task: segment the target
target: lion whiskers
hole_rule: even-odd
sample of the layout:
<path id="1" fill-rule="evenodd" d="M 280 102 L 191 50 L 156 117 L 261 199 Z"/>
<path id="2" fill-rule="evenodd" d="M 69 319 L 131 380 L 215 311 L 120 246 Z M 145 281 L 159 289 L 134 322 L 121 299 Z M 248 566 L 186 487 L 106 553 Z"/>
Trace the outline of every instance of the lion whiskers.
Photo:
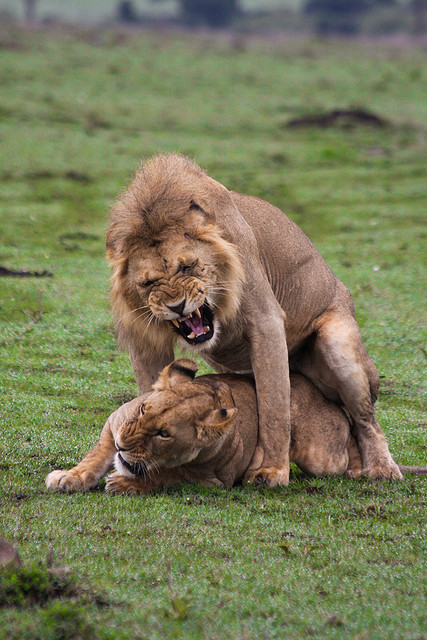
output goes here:
<path id="1" fill-rule="evenodd" d="M 209 294 L 216 294 L 227 293 L 232 294 L 233 292 L 233 288 L 228 286 L 224 283 L 217 283 L 219 284 L 214 285 L 209 288 Z"/>
<path id="2" fill-rule="evenodd" d="M 141 460 L 137 465 L 138 473 L 143 477 L 149 480 L 153 480 L 155 474 L 159 473 L 160 469 L 159 465 L 154 461 L 148 463 L 144 461 L 146 460 Z"/>
<path id="3" fill-rule="evenodd" d="M 228 288 L 224 287 L 216 287 L 216 288 L 212 290 L 212 293 L 219 295 L 223 293 L 224 292 L 228 293 L 232 293 L 232 290 Z"/>
<path id="4" fill-rule="evenodd" d="M 150 478 L 153 478 L 156 473 L 157 475 L 160 471 L 160 467 L 157 462 L 153 461 L 152 460 L 148 468 L 147 466 L 148 473 Z"/>
<path id="5" fill-rule="evenodd" d="M 118 324 L 123 323 L 126 318 L 133 313 L 146 309 L 145 313 L 137 317 L 137 319 L 142 317 L 147 314 L 151 312 L 151 311 L 147 305 L 144 305 L 144 306 L 134 309 L 131 310 L 120 318 L 117 321 Z"/>
<path id="6" fill-rule="evenodd" d="M 147 469 L 146 465 L 144 461 L 140 461 L 136 464 L 136 468 L 139 476 L 145 477 L 147 474 Z"/>
<path id="7" fill-rule="evenodd" d="M 206 298 L 210 307 L 215 310 L 220 308 L 218 304 L 216 303 L 212 297 L 208 296 Z"/>
<path id="8" fill-rule="evenodd" d="M 148 330 L 149 328 L 152 323 L 156 323 L 159 324 L 159 320 L 153 313 L 146 325 L 141 337 L 143 338 Z"/>
<path id="9" fill-rule="evenodd" d="M 147 325 L 144 332 L 147 330 L 150 325 L 156 318 L 150 309 L 149 308 L 146 312 L 138 316 L 134 319 L 132 321 L 130 324 L 131 327 L 136 321 L 141 320 L 147 320 L 147 316 L 149 318 L 148 321 Z"/>

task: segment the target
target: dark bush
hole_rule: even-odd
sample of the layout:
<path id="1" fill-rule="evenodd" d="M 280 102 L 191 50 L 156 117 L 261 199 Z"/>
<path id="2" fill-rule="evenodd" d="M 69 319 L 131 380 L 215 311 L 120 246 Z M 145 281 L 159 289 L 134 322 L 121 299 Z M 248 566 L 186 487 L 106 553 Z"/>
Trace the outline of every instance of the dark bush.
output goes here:
<path id="1" fill-rule="evenodd" d="M 304 6 L 304 13 L 313 17 L 316 29 L 321 34 L 334 33 L 338 33 L 346 35 L 352 35 L 358 31 L 360 18 L 365 14 L 372 9 L 387 5 L 391 6 L 395 4 L 395 0 L 344 0 L 307 0 Z"/>
<path id="2" fill-rule="evenodd" d="M 238 4 L 238 0 L 180 0 L 181 12 L 184 22 L 188 25 L 197 26 L 204 25 L 213 28 L 223 28 L 229 26 L 239 11 Z"/>
<path id="3" fill-rule="evenodd" d="M 31 565 L 17 567 L 5 568 L 0 571 L 0 607 L 5 606 L 26 606 L 29 604 L 44 604 L 47 600 L 67 595 L 72 595 L 76 592 L 75 580 L 66 570 L 52 569 L 37 565 Z"/>

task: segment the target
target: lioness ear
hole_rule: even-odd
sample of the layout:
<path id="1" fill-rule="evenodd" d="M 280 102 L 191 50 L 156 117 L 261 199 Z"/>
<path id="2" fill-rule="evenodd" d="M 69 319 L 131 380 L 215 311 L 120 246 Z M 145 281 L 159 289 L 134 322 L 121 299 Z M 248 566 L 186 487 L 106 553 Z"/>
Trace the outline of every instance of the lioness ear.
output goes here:
<path id="1" fill-rule="evenodd" d="M 179 358 L 163 369 L 157 381 L 153 386 L 155 390 L 159 391 L 172 388 L 176 385 L 193 380 L 198 369 L 198 366 L 196 362 L 190 359 L 184 358 Z"/>
<path id="2" fill-rule="evenodd" d="M 218 438 L 226 432 L 231 425 L 233 419 L 237 412 L 236 408 L 222 408 L 220 409 L 212 410 L 203 420 L 198 423 L 196 427 L 198 440 L 204 444 L 208 444 Z"/>

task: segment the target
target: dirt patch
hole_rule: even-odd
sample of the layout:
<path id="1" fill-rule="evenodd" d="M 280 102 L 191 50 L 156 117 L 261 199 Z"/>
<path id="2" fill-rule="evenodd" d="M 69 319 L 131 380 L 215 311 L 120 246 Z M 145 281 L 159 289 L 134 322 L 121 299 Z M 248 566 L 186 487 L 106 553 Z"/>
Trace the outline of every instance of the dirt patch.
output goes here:
<path id="1" fill-rule="evenodd" d="M 61 234 L 59 237 L 60 240 L 98 240 L 100 236 L 82 231 L 77 231 L 75 232 L 68 233 L 64 234 Z"/>
<path id="2" fill-rule="evenodd" d="M 80 182 L 88 184 L 92 182 L 94 182 L 93 181 L 92 177 L 85 173 L 73 170 L 69 170 L 64 174 L 66 178 L 73 181 Z"/>
<path id="3" fill-rule="evenodd" d="M 135 393 L 137 392 L 133 393 L 129 391 L 122 391 L 124 392 L 112 395 L 112 401 L 116 404 L 120 406 L 134 399 L 139 394 Z"/>
<path id="4" fill-rule="evenodd" d="M 19 566 L 21 565 L 21 561 L 18 553 L 11 543 L 6 540 L 0 535 L 0 567 L 6 567 Z"/>
<path id="5" fill-rule="evenodd" d="M 69 170 L 62 172 L 56 172 L 43 169 L 38 170 L 34 170 L 21 173 L 22 172 L 15 172 L 8 170 L 1 172 L 1 179 L 6 180 L 32 180 L 30 181 L 58 179 L 64 178 L 71 181 L 87 184 L 93 183 L 93 178 L 87 173 L 74 170 Z M 13 115 L 13 110 L 8 111 L 0 108 L 0 116 L 7 117 Z"/>
<path id="6" fill-rule="evenodd" d="M 22 278 L 31 277 L 53 277 L 52 273 L 46 270 L 40 271 L 29 271 L 24 269 L 20 270 L 9 269 L 0 265 L 0 277 L 18 277 Z"/>
<path id="7" fill-rule="evenodd" d="M 385 119 L 367 110 L 361 109 L 337 109 L 321 114 L 314 114 L 290 120 L 286 125 L 289 128 L 299 128 L 308 127 L 329 128 L 338 127 L 349 128 L 362 125 L 379 128 L 383 128 L 389 126 L 389 122 Z"/>

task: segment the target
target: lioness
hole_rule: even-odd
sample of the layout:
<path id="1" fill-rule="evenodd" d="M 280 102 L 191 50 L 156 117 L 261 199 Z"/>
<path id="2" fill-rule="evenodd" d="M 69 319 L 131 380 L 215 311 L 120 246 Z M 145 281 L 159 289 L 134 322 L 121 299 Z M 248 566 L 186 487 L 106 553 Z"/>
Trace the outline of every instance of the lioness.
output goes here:
<path id="1" fill-rule="evenodd" d="M 370 477 L 401 479 L 402 475 L 394 462 L 374 413 L 379 384 L 377 371 L 363 344 L 350 292 L 334 275 L 304 233 L 282 212 L 265 201 L 229 191 L 184 157 L 174 154 L 155 156 L 138 171 L 133 181 L 112 208 L 107 240 L 107 250 L 113 269 L 111 297 L 119 342 L 128 347 L 140 393 L 148 391 L 163 367 L 173 360 L 175 343 L 198 352 L 218 372 L 253 373 L 255 377 L 259 416 L 259 441 L 246 477 L 263 479 L 271 486 L 288 483 L 290 439 L 290 395 L 289 368 L 310 378 L 326 397 L 345 406 L 351 415 L 364 469 Z"/>
<path id="2" fill-rule="evenodd" d="M 230 487 L 246 475 L 257 444 L 258 418 L 253 378 L 231 374 L 195 376 L 197 365 L 194 361 L 182 358 L 174 362 L 163 370 L 152 391 L 125 404 L 109 417 L 95 446 L 77 466 L 70 470 L 55 470 L 46 477 L 47 488 L 65 491 L 86 491 L 95 486 L 114 464 L 117 471 L 107 478 L 106 491 L 118 493 L 146 492 L 167 485 L 188 481 L 209 485 Z M 345 413 L 335 404 L 328 400 L 303 376 L 291 373 L 291 435 L 290 458 L 302 469 L 311 475 L 346 474 L 352 477 L 359 477 L 363 471 L 357 444 L 351 435 L 349 421 Z M 421 467 L 401 467 L 402 470 L 423 471 Z"/>

